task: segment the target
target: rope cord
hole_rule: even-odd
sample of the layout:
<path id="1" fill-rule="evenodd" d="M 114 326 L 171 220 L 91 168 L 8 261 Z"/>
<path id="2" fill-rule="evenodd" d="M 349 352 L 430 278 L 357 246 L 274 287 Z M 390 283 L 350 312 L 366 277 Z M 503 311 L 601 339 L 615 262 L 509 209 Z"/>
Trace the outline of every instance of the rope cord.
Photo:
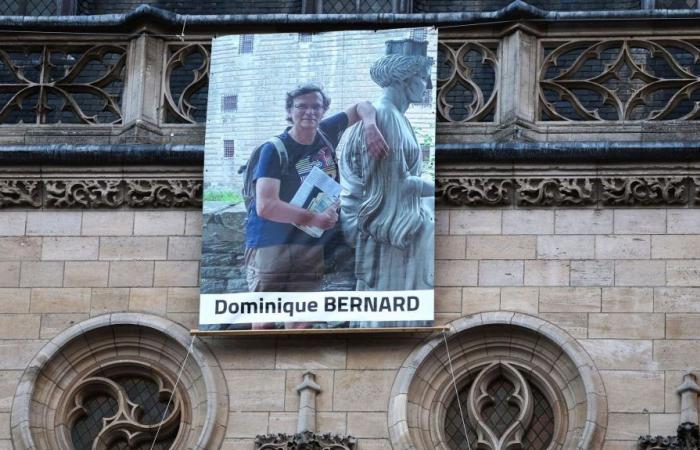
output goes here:
<path id="1" fill-rule="evenodd" d="M 466 422 L 462 408 L 461 400 L 460 399 L 455 376 L 448 344 L 447 339 L 447 335 L 444 329 L 442 333 L 444 341 L 448 358 L 449 366 L 455 392 L 457 402 L 462 423 L 464 431 L 464 435 L 467 445 L 468 450 L 472 450 L 469 440 L 468 432 Z"/>

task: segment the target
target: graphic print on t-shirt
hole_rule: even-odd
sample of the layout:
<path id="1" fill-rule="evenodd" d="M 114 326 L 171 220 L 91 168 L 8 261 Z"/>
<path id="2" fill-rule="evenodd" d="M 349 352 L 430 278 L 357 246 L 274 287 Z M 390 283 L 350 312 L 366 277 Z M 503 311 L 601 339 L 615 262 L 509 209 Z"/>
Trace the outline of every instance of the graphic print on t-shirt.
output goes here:
<path id="1" fill-rule="evenodd" d="M 317 152 L 303 157 L 297 162 L 295 166 L 302 182 L 308 175 L 315 166 L 322 170 L 328 175 L 334 179 L 336 179 L 337 171 L 335 162 L 331 153 L 332 150 L 325 146 Z"/>

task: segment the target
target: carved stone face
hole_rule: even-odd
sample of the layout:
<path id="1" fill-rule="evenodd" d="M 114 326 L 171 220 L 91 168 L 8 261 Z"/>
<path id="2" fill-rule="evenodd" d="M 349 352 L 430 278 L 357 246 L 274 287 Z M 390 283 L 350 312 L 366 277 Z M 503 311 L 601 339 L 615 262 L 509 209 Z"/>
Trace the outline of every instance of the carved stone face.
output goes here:
<path id="1" fill-rule="evenodd" d="M 292 106 L 287 112 L 295 128 L 305 129 L 308 128 L 316 129 L 325 112 L 323 105 L 323 96 L 318 92 L 311 92 L 309 93 L 300 95 L 294 98 Z"/>
<path id="2" fill-rule="evenodd" d="M 426 90 L 432 88 L 432 85 L 429 72 L 427 70 L 422 74 L 417 74 L 410 77 L 404 81 L 406 96 L 410 103 L 422 103 Z"/>

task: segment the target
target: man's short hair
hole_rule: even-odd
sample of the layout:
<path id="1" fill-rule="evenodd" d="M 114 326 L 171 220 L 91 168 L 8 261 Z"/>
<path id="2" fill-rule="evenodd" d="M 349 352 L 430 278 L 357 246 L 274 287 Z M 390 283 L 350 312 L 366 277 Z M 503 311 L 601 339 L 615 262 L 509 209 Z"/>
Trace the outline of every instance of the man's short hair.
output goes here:
<path id="1" fill-rule="evenodd" d="M 321 94 L 323 101 L 323 106 L 324 110 L 328 110 L 331 101 L 329 96 L 325 93 L 323 89 L 320 85 L 313 83 L 305 83 L 307 84 L 300 85 L 295 88 L 287 93 L 286 100 L 286 109 L 288 110 L 292 108 L 294 99 L 302 95 L 310 93 L 317 92 Z"/>

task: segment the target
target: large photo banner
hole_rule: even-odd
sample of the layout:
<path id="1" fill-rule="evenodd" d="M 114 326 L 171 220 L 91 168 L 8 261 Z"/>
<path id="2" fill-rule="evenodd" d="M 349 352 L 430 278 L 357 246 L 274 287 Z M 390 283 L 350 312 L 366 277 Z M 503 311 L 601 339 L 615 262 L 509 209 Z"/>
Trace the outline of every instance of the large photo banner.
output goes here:
<path id="1" fill-rule="evenodd" d="M 401 327 L 431 326 L 434 316 L 434 181 L 435 91 L 437 30 L 424 28 L 371 31 L 347 31 L 311 34 L 297 33 L 223 36 L 213 40 L 206 129 L 200 311 L 200 330 Z"/>

